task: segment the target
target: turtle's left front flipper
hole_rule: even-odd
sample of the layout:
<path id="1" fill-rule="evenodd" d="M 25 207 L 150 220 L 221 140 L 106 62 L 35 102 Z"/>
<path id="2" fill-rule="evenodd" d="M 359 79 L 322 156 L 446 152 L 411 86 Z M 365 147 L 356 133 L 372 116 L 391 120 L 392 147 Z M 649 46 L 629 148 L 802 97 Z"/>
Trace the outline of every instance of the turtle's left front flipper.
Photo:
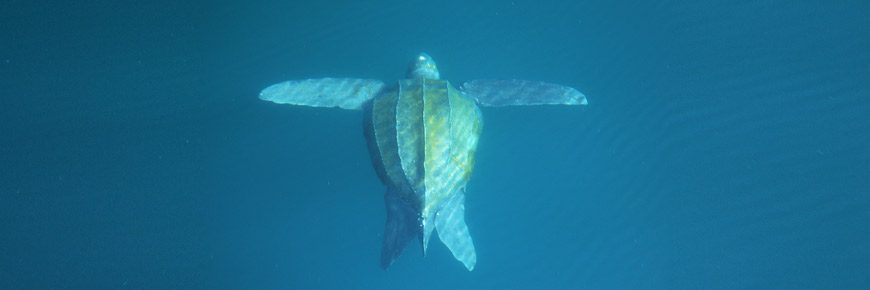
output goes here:
<path id="1" fill-rule="evenodd" d="M 281 104 L 288 104 L 321 107 L 339 107 L 343 109 L 359 110 L 365 102 L 378 95 L 385 84 L 379 80 L 346 78 L 323 78 L 321 79 L 293 80 L 275 84 L 262 90 L 259 97 L 263 100 Z"/>
<path id="2" fill-rule="evenodd" d="M 551 104 L 574 105 L 586 105 L 587 101 L 585 95 L 573 88 L 554 84 L 536 81 L 514 80 L 474 80 L 463 83 L 459 89 L 466 93 L 475 100 L 478 105 L 485 106 L 535 105 Z"/>

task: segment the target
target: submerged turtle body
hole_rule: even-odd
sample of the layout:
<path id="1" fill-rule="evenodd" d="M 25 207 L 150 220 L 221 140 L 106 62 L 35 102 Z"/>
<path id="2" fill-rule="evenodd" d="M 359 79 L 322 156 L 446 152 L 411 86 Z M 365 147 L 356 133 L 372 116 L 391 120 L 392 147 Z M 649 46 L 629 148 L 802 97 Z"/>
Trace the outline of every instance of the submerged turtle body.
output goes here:
<path id="1" fill-rule="evenodd" d="M 368 105 L 364 128 L 372 161 L 381 180 L 389 189 L 387 203 L 389 208 L 390 198 L 398 198 L 406 208 L 400 207 L 388 212 L 388 220 L 395 220 L 408 214 L 411 222 L 419 220 L 419 232 L 408 231 L 398 240 L 385 243 L 381 263 L 384 269 L 400 255 L 405 243 L 415 235 L 420 237 L 425 252 L 433 229 L 438 228 L 443 241 L 445 235 L 439 222 L 447 222 L 436 219 L 435 213 L 451 198 L 464 200 L 464 194 L 462 190 L 470 177 L 474 162 L 474 155 L 482 127 L 482 113 L 473 101 L 444 80 L 420 78 L 401 80 L 395 88 L 378 96 Z M 471 269 L 475 263 L 474 250 L 464 219 L 458 228 L 457 239 L 467 240 L 466 249 L 460 253 Z M 397 223 L 394 231 L 403 231 L 413 229 Z"/>
<path id="2" fill-rule="evenodd" d="M 374 99 L 366 110 L 365 133 L 373 163 L 380 178 L 385 185 L 399 190 L 401 198 L 412 203 L 415 209 L 421 212 L 425 220 L 448 195 L 465 186 L 470 176 L 474 163 L 474 155 L 482 127 L 482 115 L 475 103 L 444 80 L 426 79 L 407 79 L 399 81 L 396 90 L 392 90 Z"/>
<path id="3" fill-rule="evenodd" d="M 387 220 L 384 232 L 380 265 L 386 269 L 399 257 L 409 241 L 417 237 L 425 254 L 432 233 L 437 232 L 439 238 L 468 270 L 472 270 L 476 263 L 475 249 L 464 219 L 465 187 L 471 175 L 478 141 L 483 125 L 482 115 L 478 105 L 489 106 L 553 104 L 586 105 L 585 96 L 576 89 L 542 82 L 515 80 L 479 80 L 466 82 L 458 89 L 441 78 L 432 58 L 422 53 L 411 63 L 406 78 L 389 87 L 377 80 L 333 78 L 315 79 L 282 82 L 264 89 L 260 95 L 261 99 L 277 103 L 365 110 L 364 131 L 371 159 L 378 176 L 387 189 L 385 196 Z"/>

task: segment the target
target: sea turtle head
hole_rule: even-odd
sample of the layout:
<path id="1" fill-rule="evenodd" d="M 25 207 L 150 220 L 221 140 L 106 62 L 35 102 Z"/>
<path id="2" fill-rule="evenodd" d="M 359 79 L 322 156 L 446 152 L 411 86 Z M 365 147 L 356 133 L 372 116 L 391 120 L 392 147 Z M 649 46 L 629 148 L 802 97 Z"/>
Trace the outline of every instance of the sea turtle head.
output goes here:
<path id="1" fill-rule="evenodd" d="M 420 53 L 410 64 L 408 70 L 406 74 L 406 78 L 411 79 L 425 78 L 430 79 L 439 79 L 439 73 L 435 63 L 429 55 L 425 53 Z"/>

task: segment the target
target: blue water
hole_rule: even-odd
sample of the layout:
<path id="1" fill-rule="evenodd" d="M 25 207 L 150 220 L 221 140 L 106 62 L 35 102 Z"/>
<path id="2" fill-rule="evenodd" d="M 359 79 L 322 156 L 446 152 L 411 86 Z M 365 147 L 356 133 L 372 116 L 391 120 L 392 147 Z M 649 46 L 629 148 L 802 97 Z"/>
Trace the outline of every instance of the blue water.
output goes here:
<path id="1" fill-rule="evenodd" d="M 867 1 L 693 1 L 588 3 L 552 1 L 343 1 L 200 2 L 154 1 L 8 1 L 0 13 L 0 289 L 866 289 L 870 283 L 870 25 Z M 484 108 L 485 125 L 467 197 L 466 216 L 478 253 L 477 267 L 470 273 L 439 242 L 432 243 L 425 259 L 413 244 L 386 273 L 377 266 L 384 219 L 383 188 L 372 170 L 361 129 L 362 112 L 276 105 L 256 99 L 260 89 L 283 80 L 334 76 L 396 80 L 412 57 L 425 50 L 438 62 L 442 77 L 456 83 L 475 78 L 514 78 L 540 80 L 577 87 L 590 99 L 587 107 L 560 106 Z"/>

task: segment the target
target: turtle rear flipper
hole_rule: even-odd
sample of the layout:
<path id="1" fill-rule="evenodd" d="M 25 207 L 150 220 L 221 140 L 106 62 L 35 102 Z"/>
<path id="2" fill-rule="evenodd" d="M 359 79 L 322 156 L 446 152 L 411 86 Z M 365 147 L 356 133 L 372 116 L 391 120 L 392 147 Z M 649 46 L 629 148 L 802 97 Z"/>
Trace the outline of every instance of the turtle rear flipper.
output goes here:
<path id="1" fill-rule="evenodd" d="M 385 202 L 387 210 L 387 219 L 382 240 L 381 267 L 385 270 L 400 256 L 410 241 L 415 237 L 419 237 L 421 228 L 417 213 L 408 202 L 404 201 L 393 189 L 389 189 L 385 195 Z"/>
<path id="2" fill-rule="evenodd" d="M 268 87 L 261 91 L 259 99 L 281 104 L 288 104 L 318 107 L 338 107 L 344 109 L 360 110 L 366 101 L 375 97 L 383 89 L 384 83 L 378 80 L 346 78 L 324 78 L 320 79 L 294 80 L 278 83 Z"/>
<path id="3" fill-rule="evenodd" d="M 464 218 L 465 204 L 465 196 L 464 189 L 458 189 L 454 195 L 449 198 L 438 212 L 435 218 L 435 224 L 439 238 L 448 248 L 452 253 L 456 259 L 463 263 L 469 271 L 473 270 L 476 263 L 476 253 L 474 247 L 473 242 Z"/>
<path id="4" fill-rule="evenodd" d="M 474 80 L 463 83 L 459 89 L 466 93 L 475 100 L 478 105 L 485 106 L 535 105 L 551 104 L 574 105 L 587 105 L 586 96 L 574 88 L 538 81 L 512 80 Z"/>

